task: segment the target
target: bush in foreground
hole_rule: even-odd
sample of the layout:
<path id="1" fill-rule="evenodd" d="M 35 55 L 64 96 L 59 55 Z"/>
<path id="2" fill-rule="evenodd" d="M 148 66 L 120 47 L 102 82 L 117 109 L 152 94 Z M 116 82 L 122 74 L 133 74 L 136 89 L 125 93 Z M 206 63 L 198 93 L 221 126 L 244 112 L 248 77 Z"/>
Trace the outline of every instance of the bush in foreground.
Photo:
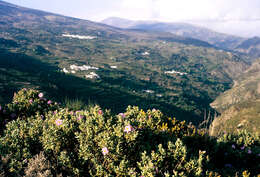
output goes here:
<path id="1" fill-rule="evenodd" d="M 103 110 L 97 106 L 90 107 L 86 110 L 73 111 L 67 108 L 60 108 L 54 103 L 44 100 L 39 91 L 23 89 L 15 95 L 13 102 L 5 106 L 5 113 L 1 109 L 1 120 L 8 120 L 3 129 L 0 142 L 1 157 L 10 159 L 2 167 L 6 176 L 18 176 L 22 175 L 31 176 L 107 176 L 196 176 L 243 176 L 260 174 L 260 159 L 260 142 L 259 137 L 243 132 L 237 135 L 224 135 L 218 139 L 209 136 L 204 132 L 177 120 L 166 117 L 158 110 L 149 110 L 145 112 L 137 107 L 128 107 L 125 113 L 121 113 L 117 115 L 111 115 L 109 110 Z M 7 112 L 17 114 L 9 119 Z M 36 103 L 31 104 L 31 100 Z"/>

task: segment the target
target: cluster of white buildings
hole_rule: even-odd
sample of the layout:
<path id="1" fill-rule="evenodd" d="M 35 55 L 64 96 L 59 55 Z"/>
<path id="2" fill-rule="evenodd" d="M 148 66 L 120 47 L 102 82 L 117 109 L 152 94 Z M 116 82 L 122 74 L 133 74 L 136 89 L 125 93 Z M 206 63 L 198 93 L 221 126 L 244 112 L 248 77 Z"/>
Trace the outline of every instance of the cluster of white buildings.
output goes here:
<path id="1" fill-rule="evenodd" d="M 88 36 L 78 35 L 66 34 L 62 34 L 63 37 L 75 38 L 80 39 L 91 39 L 89 40 L 97 38 L 96 36 Z"/>
<path id="2" fill-rule="evenodd" d="M 65 73 L 71 73 L 75 74 L 77 70 L 78 71 L 83 71 L 94 70 L 98 70 L 99 68 L 91 66 L 85 65 L 79 66 L 72 64 L 74 65 L 70 65 L 70 67 L 71 71 L 70 71 L 65 68 L 64 67 L 62 71 Z"/>
<path id="3" fill-rule="evenodd" d="M 78 70 L 82 71 L 93 70 L 98 70 L 99 68 L 91 66 L 85 65 L 79 66 L 72 64 L 74 65 L 70 65 L 70 68 L 71 70 L 80 71 Z"/>
<path id="4" fill-rule="evenodd" d="M 176 70 L 171 70 L 173 71 L 166 71 L 163 73 L 168 74 L 173 74 L 186 75 L 187 73 L 175 71 Z"/>
<path id="5" fill-rule="evenodd" d="M 98 70 L 99 68 L 93 66 L 85 65 L 80 66 L 73 64 L 74 65 L 70 65 L 70 72 L 68 69 L 64 68 L 61 70 L 65 73 L 70 73 L 74 74 L 78 71 L 83 71 L 94 70 Z M 90 72 L 89 74 L 85 75 L 85 78 L 90 79 L 96 79 L 100 78 L 100 76 L 94 72 Z"/>

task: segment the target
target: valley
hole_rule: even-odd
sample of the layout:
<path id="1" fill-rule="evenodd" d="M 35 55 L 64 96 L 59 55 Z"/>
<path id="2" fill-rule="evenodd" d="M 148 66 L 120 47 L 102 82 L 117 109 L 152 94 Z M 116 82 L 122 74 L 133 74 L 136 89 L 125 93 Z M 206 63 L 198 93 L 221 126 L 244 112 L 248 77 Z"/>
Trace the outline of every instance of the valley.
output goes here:
<path id="1" fill-rule="evenodd" d="M 127 105 L 138 105 L 145 109 L 152 108 L 157 108 L 182 120 L 187 120 L 196 124 L 202 120 L 204 112 L 211 109 L 209 105 L 218 95 L 232 86 L 233 79 L 250 66 L 246 58 L 238 54 L 218 49 L 206 42 L 191 38 L 184 37 L 165 32 L 144 32 L 136 30 L 125 30 L 85 20 L 81 20 L 15 6 L 1 1 L 1 8 L 0 37 L 2 41 L 1 48 L 6 51 L 12 56 L 21 53 L 40 61 L 54 68 L 58 75 L 62 75 L 61 70 L 65 71 L 64 77 L 75 77 L 87 84 L 79 84 L 69 81 L 69 86 L 75 89 L 67 89 L 52 80 L 52 84 L 46 84 L 51 87 L 56 98 L 61 101 L 66 97 L 73 98 L 80 98 L 84 103 L 93 102 L 117 112 L 124 110 Z M 8 92 L 9 98 L 13 91 L 23 87 L 22 83 L 15 83 L 10 79 L 6 79 L 5 87 L 1 87 L 3 92 Z M 84 66 L 90 66 L 98 68 L 95 72 L 91 70 L 69 71 L 71 65 Z M 38 82 L 28 82 L 27 86 L 41 89 L 47 92 L 45 84 Z M 187 74 L 165 73 L 172 70 Z M 0 61 L 4 63 L 8 60 L 2 56 Z M 143 91 L 152 89 L 153 93 Z M 116 69 L 110 67 L 116 65 Z M 9 77 L 8 74 L 1 77 Z M 140 100 L 150 100 L 145 102 Z M 57 91 L 61 89 L 63 92 Z"/>

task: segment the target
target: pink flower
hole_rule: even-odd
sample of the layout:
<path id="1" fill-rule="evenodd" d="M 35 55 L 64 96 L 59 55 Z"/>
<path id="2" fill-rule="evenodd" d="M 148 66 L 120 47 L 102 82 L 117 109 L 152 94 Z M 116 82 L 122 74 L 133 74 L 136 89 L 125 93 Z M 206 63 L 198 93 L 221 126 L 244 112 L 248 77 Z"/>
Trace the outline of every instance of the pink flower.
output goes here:
<path id="1" fill-rule="evenodd" d="M 125 114 L 123 113 L 119 113 L 119 117 L 120 116 L 123 118 L 125 118 Z"/>
<path id="2" fill-rule="evenodd" d="M 62 125 L 62 120 L 61 119 L 57 119 L 55 122 L 56 125 L 58 126 Z"/>
<path id="3" fill-rule="evenodd" d="M 44 94 L 43 96 L 43 93 L 39 93 L 38 96 L 39 98 L 43 98 Z"/>
<path id="4" fill-rule="evenodd" d="M 31 100 L 30 98 L 29 103 L 32 104 L 33 102 L 32 98 Z"/>
<path id="5" fill-rule="evenodd" d="M 80 120 L 85 117 L 82 115 L 80 115 L 77 119 L 78 120 Z"/>
<path id="6" fill-rule="evenodd" d="M 104 113 L 102 112 L 104 111 L 100 110 L 99 109 L 98 114 L 102 115 Z"/>
<path id="7" fill-rule="evenodd" d="M 248 153 L 249 154 L 253 153 L 252 152 L 249 148 Z"/>
<path id="8" fill-rule="evenodd" d="M 239 149 L 244 150 L 245 148 L 245 146 L 243 146 Z"/>
<path id="9" fill-rule="evenodd" d="M 235 149 L 236 148 L 234 144 L 232 144 L 232 148 Z"/>
<path id="10" fill-rule="evenodd" d="M 15 118 L 16 116 L 15 112 L 14 114 L 13 112 L 10 116 L 12 117 L 10 118 Z"/>
<path id="11" fill-rule="evenodd" d="M 52 101 L 50 100 L 46 103 L 48 104 L 52 104 Z"/>
<path id="12" fill-rule="evenodd" d="M 108 147 L 103 147 L 102 149 L 102 153 L 103 155 L 107 155 L 109 152 L 107 148 Z"/>
<path id="13" fill-rule="evenodd" d="M 131 125 L 127 125 L 124 130 L 124 132 L 128 133 L 132 131 L 133 131 L 133 127 Z"/>
<path id="14" fill-rule="evenodd" d="M 2 106 L 0 106 L 0 112 L 2 110 Z"/>

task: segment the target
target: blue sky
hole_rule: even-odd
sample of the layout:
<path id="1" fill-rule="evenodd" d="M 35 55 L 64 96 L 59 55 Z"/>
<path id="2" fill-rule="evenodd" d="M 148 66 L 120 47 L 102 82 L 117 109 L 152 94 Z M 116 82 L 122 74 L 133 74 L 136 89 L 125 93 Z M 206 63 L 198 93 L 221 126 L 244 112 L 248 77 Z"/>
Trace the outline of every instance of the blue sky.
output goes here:
<path id="1" fill-rule="evenodd" d="M 169 22 L 187 22 L 207 27 L 217 31 L 242 36 L 251 37 L 256 35 L 260 36 L 260 0 L 4 0 L 6 1 L 15 4 L 31 8 L 38 9 L 89 20 L 96 21 L 100 21 L 108 17 L 118 17 L 136 20 L 153 20 Z"/>

